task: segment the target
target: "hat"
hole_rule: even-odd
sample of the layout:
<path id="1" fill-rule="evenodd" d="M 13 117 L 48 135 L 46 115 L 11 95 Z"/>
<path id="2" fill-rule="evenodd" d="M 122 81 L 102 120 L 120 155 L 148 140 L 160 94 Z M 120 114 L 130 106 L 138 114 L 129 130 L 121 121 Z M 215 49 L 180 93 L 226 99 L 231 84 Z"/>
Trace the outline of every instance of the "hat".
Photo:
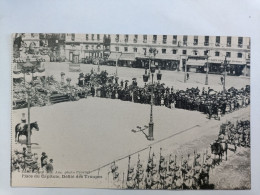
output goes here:
<path id="1" fill-rule="evenodd" d="M 42 152 L 42 155 L 46 155 L 46 153 L 44 152 Z"/>

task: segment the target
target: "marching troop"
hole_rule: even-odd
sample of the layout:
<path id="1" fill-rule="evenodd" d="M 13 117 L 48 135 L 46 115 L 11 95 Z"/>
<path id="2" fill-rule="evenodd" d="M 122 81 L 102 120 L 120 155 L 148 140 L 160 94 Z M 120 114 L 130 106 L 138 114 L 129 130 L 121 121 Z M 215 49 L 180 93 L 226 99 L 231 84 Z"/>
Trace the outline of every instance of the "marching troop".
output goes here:
<path id="1" fill-rule="evenodd" d="M 146 162 L 140 160 L 139 153 L 137 162 L 134 167 L 131 163 L 131 156 L 128 157 L 128 168 L 125 176 L 125 172 L 119 174 L 119 167 L 114 161 L 110 167 L 110 173 L 112 173 L 113 179 L 112 185 L 117 188 L 140 189 L 214 189 L 214 184 L 210 184 L 210 176 L 215 166 L 219 165 L 220 161 L 217 157 L 206 150 L 206 152 L 202 154 L 195 151 L 192 157 L 188 154 L 186 159 L 181 154 L 181 158 L 171 154 L 167 157 L 161 154 L 162 148 L 160 148 L 159 160 L 156 160 L 154 152 L 151 156 L 151 146 L 150 148 L 148 159 Z M 218 138 L 215 142 L 221 142 L 225 141 L 236 147 L 250 147 L 250 120 L 242 120 L 234 124 L 230 122 L 221 125 Z M 227 140 L 222 136 L 226 136 Z"/>

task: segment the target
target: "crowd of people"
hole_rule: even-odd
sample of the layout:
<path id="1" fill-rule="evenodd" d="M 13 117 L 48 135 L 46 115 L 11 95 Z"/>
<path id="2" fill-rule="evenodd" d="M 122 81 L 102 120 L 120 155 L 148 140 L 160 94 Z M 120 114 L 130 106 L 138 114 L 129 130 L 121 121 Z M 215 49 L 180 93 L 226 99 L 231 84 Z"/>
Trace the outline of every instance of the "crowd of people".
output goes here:
<path id="1" fill-rule="evenodd" d="M 155 161 L 155 154 L 150 155 L 150 151 L 147 162 L 141 162 L 138 153 L 138 160 L 135 165 L 131 165 L 131 156 L 129 156 L 127 175 L 125 175 L 119 172 L 119 167 L 114 161 L 110 167 L 110 173 L 112 173 L 113 178 L 112 185 L 117 188 L 140 189 L 214 189 L 214 184 L 210 183 L 210 176 L 214 167 L 220 164 L 222 160 L 217 157 L 214 152 L 209 150 L 204 153 L 198 153 L 194 151 L 193 156 L 189 155 L 184 159 L 184 155 L 178 156 L 172 154 L 163 156 L 161 153 L 162 149 L 160 149 L 159 159 Z M 223 142 L 224 140 L 229 144 L 234 145 L 237 147 L 250 147 L 250 120 L 243 120 L 234 124 L 229 121 L 228 123 L 221 125 L 218 139 L 214 142 Z M 236 133 L 244 137 L 240 139 L 234 139 Z M 221 138 L 223 134 L 228 135 L 227 140 Z"/>
<path id="2" fill-rule="evenodd" d="M 250 87 L 248 84 L 245 88 L 237 89 L 233 87 L 226 90 L 224 93 L 215 91 L 208 86 L 208 89 L 188 88 L 185 90 L 179 90 L 172 87 L 170 88 L 163 83 L 156 82 L 152 85 L 151 83 L 147 83 L 143 86 L 139 86 L 135 78 L 133 78 L 131 82 L 128 80 L 123 81 L 113 75 L 109 76 L 106 71 L 96 72 L 92 69 L 91 72 L 86 74 L 80 73 L 79 76 L 77 85 L 70 85 L 71 79 L 67 78 L 65 82 L 58 82 L 51 76 L 41 79 L 34 80 L 32 84 L 31 102 L 31 106 L 43 106 L 50 103 L 50 97 L 55 94 L 64 94 L 69 96 L 72 101 L 78 100 L 81 98 L 85 98 L 88 96 L 93 96 L 104 98 L 119 99 L 125 101 L 131 101 L 135 103 L 148 104 L 152 103 L 157 106 L 164 106 L 171 109 L 176 108 L 190 110 L 195 110 L 207 114 L 209 118 L 213 117 L 218 119 L 225 114 L 246 106 L 250 104 Z M 14 108 L 21 108 L 26 106 L 26 85 L 22 82 L 20 83 L 14 83 L 14 94 L 13 92 L 14 102 L 22 101 L 24 103 L 19 105 L 16 103 Z"/>
<path id="3" fill-rule="evenodd" d="M 153 100 L 153 104 L 159 106 L 165 106 L 169 108 L 177 108 L 189 110 L 196 110 L 208 114 L 209 118 L 213 117 L 217 117 L 218 119 L 225 114 L 246 106 L 250 104 L 250 87 L 248 84 L 245 88 L 239 89 L 232 87 L 226 90 L 225 93 L 221 92 L 217 92 L 210 88 L 207 89 L 203 88 L 201 92 L 198 88 L 188 88 L 185 90 L 176 90 L 172 87 L 170 88 L 158 82 L 153 85 L 151 84 L 146 84 L 143 86 L 138 86 L 135 78 L 132 79 L 132 83 L 129 84 L 129 80 L 121 80 L 119 83 L 119 78 L 114 76 L 108 77 L 105 71 L 101 73 L 101 82 L 97 85 L 93 85 L 91 78 L 95 77 L 92 73 L 84 75 L 82 72 L 79 77 L 79 81 L 78 85 L 82 87 L 88 85 L 91 89 L 90 94 L 94 96 L 105 98 L 119 99 L 125 101 L 131 101 L 135 103 L 150 104 Z M 153 93 L 153 99 L 151 97 Z"/>
<path id="4" fill-rule="evenodd" d="M 53 173 L 53 159 L 49 159 L 45 152 L 42 152 L 42 155 L 40 160 L 37 153 L 28 153 L 27 148 L 25 147 L 23 147 L 22 151 L 18 151 L 16 148 L 13 152 L 11 162 L 11 168 L 12 172 L 17 171 L 17 172 L 34 173 Z"/>

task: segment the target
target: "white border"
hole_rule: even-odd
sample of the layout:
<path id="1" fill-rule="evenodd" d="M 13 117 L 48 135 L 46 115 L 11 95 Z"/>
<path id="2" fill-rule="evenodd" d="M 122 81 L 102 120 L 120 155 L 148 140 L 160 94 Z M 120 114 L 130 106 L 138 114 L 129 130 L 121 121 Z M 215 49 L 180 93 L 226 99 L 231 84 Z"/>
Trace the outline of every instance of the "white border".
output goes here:
<path id="1" fill-rule="evenodd" d="M 259 102 L 260 89 L 259 85 L 260 79 L 260 54 L 260 1 L 256 0 L 217 0 L 213 1 L 207 0 L 166 0 L 162 1 L 148 0 L 127 0 L 129 1 L 117 0 L 46 0 L 39 1 L 31 0 L 0 0 L 0 71 L 1 75 L 0 90 L 0 141 L 1 145 L 0 150 L 0 194 L 38 194 L 36 195 L 47 194 L 51 195 L 59 193 L 66 194 L 113 194 L 168 194 L 177 193 L 176 191 L 135 191 L 79 189 L 37 188 L 11 188 L 9 183 L 10 181 L 9 167 L 10 151 L 10 118 L 11 114 L 10 109 L 11 105 L 10 90 L 10 53 L 11 49 L 10 40 L 11 33 L 22 32 L 35 32 L 67 33 L 71 32 L 80 33 L 119 33 L 162 34 L 217 35 L 250 36 L 252 45 L 251 50 L 251 80 L 252 98 L 251 102 L 252 146 L 251 160 L 252 166 L 252 190 L 248 191 L 178 191 L 178 193 L 186 194 L 219 194 L 257 194 L 260 190 L 259 180 L 260 170 L 259 140 L 260 136 L 260 100 Z"/>

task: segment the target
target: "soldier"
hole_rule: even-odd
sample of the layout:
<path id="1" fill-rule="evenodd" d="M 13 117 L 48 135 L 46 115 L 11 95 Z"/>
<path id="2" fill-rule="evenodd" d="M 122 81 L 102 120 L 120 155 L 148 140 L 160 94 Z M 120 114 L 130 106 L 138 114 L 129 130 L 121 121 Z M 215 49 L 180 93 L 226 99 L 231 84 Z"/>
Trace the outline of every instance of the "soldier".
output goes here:
<path id="1" fill-rule="evenodd" d="M 142 169 L 142 164 L 138 163 L 137 165 L 137 169 L 136 173 L 135 178 L 138 188 L 139 188 L 139 183 L 143 180 L 144 176 L 143 171 L 144 173 L 143 167 Z"/>
<path id="2" fill-rule="evenodd" d="M 46 172 L 48 173 L 52 173 L 53 171 L 53 159 L 50 159 L 48 164 L 46 166 Z"/>
<path id="3" fill-rule="evenodd" d="M 198 154 L 195 156 L 194 163 L 194 167 L 199 166 L 200 167 L 201 166 L 200 161 L 200 154 Z"/>
<path id="4" fill-rule="evenodd" d="M 210 168 L 213 168 L 213 159 L 212 159 L 210 154 L 207 154 L 206 158 L 205 163 L 208 169 L 209 172 Z"/>
<path id="5" fill-rule="evenodd" d="M 164 189 L 172 189 L 173 180 L 173 176 L 171 174 L 167 174 L 165 179 L 164 182 Z"/>
<path id="6" fill-rule="evenodd" d="M 151 158 L 149 158 L 147 165 L 147 167 L 146 172 L 149 173 L 152 171 L 153 167 L 153 162 Z"/>
<path id="7" fill-rule="evenodd" d="M 194 174 L 193 179 L 194 177 L 194 185 L 195 189 L 199 189 L 200 185 L 201 185 L 200 176 L 200 170 L 201 166 L 197 166 L 196 168 L 195 166 Z"/>
<path id="8" fill-rule="evenodd" d="M 159 172 L 160 172 L 167 169 L 167 162 L 166 162 L 164 157 L 162 155 L 160 159 L 160 164 L 159 169 L 160 167 Z"/>
<path id="9" fill-rule="evenodd" d="M 151 189 L 158 189 L 158 186 L 160 182 L 160 176 L 157 171 L 158 170 L 153 170 L 152 173 L 152 182 Z"/>
<path id="10" fill-rule="evenodd" d="M 203 164 L 201 171 L 200 178 L 201 181 L 199 182 L 203 182 L 203 185 L 208 185 L 209 183 L 209 170 L 206 164 Z"/>
<path id="11" fill-rule="evenodd" d="M 179 170 L 179 166 L 177 164 L 175 171 L 174 184 L 175 182 L 175 189 L 182 189 L 183 185 L 183 181 L 182 174 L 181 170 Z"/>
<path id="12" fill-rule="evenodd" d="M 114 173 L 118 170 L 118 166 L 114 163 L 116 162 L 114 161 L 111 166 L 111 172 Z"/>
<path id="13" fill-rule="evenodd" d="M 20 128 L 22 130 L 23 130 L 25 125 L 26 125 L 26 120 L 25 113 L 22 113 L 21 121 Z"/>
<path id="14" fill-rule="evenodd" d="M 136 185 L 134 179 L 130 176 L 128 176 L 126 183 L 127 188 L 130 189 L 134 189 Z"/>
<path id="15" fill-rule="evenodd" d="M 184 160 L 184 161 L 181 168 L 182 173 L 182 177 L 185 178 L 185 174 L 186 175 L 188 171 L 188 167 L 187 160 Z"/>
<path id="16" fill-rule="evenodd" d="M 47 158 L 47 156 L 45 152 L 42 152 L 41 161 L 41 165 L 42 169 L 46 164 L 47 166 L 47 163 L 45 159 Z"/>
<path id="17" fill-rule="evenodd" d="M 148 172 L 146 177 L 145 180 L 146 185 L 146 189 L 151 189 L 152 183 L 152 173 L 150 172 Z"/>

